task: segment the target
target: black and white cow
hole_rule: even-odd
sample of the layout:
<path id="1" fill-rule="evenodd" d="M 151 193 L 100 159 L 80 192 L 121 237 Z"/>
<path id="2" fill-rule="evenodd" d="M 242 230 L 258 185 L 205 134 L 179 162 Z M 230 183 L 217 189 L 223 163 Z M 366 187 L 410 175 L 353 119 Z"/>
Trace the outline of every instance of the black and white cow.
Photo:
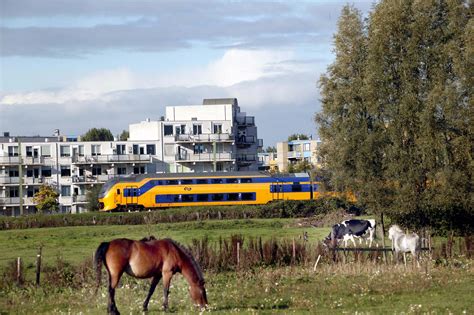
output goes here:
<path id="1" fill-rule="evenodd" d="M 361 245 L 363 239 L 366 239 L 366 245 L 368 241 L 370 248 L 375 235 L 375 229 L 376 225 L 373 219 L 366 220 L 350 219 L 352 220 L 347 220 L 333 226 L 331 231 L 329 235 L 325 238 L 324 243 L 328 244 L 334 242 L 333 244 L 341 239 L 344 242 L 344 246 L 347 247 L 347 243 L 350 239 L 353 243 L 355 247 L 356 245 L 355 238 L 359 239 Z"/>

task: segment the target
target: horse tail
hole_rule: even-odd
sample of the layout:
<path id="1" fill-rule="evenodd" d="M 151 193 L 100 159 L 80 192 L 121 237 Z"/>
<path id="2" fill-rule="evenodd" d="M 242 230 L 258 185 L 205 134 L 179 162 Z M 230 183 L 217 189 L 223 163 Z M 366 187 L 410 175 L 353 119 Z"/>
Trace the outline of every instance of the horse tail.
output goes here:
<path id="1" fill-rule="evenodd" d="M 95 253 L 94 260 L 94 264 L 96 271 L 96 293 L 99 288 L 101 283 L 102 265 L 102 264 L 106 265 L 106 263 L 105 256 L 109 247 L 110 242 L 104 242 L 100 244 Z"/>

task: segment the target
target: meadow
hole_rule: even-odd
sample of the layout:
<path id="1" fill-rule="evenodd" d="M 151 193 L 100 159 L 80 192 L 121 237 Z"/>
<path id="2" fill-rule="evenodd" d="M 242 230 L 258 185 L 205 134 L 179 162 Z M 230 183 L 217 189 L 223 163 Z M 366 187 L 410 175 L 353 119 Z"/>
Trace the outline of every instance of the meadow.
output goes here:
<path id="1" fill-rule="evenodd" d="M 221 241 L 239 236 L 244 239 L 244 245 L 250 246 L 251 240 L 262 239 L 264 243 L 274 240 L 281 250 L 294 239 L 301 245 L 303 232 L 308 232 L 304 258 L 295 262 L 282 260 L 270 265 L 244 265 L 219 272 L 212 268 L 205 270 L 210 307 L 209 312 L 258 314 L 281 313 L 361 313 L 370 314 L 393 313 L 416 314 L 473 313 L 472 293 L 474 289 L 474 272 L 473 261 L 462 251 L 463 243 L 459 241 L 454 255 L 448 258 L 440 239 L 437 252 L 431 257 L 425 254 L 421 267 L 386 264 L 380 256 L 357 259 L 349 255 L 346 263 L 334 262 L 325 253 L 316 270 L 312 270 L 317 254 L 321 252 L 320 241 L 329 231 L 328 227 L 316 228 L 301 225 L 299 219 L 242 219 L 238 220 L 213 220 L 137 225 L 82 226 L 30 229 L 21 229 L 0 231 L 0 271 L 3 275 L 0 291 L 0 313 L 40 314 L 65 313 L 106 314 L 107 294 L 105 276 L 99 293 L 94 295 L 95 281 L 91 260 L 92 254 L 100 242 L 120 237 L 141 238 L 147 235 L 154 235 L 159 238 L 171 237 L 188 246 L 196 246 L 196 241 L 205 240 L 208 248 L 216 248 Z M 116 294 L 117 305 L 123 314 L 138 314 L 149 287 L 148 281 L 133 279 L 125 275 Z M 170 311 L 176 313 L 195 313 L 187 292 L 187 284 L 180 275 L 176 275 L 172 282 L 170 297 Z M 37 288 L 33 283 L 35 267 L 34 263 L 38 246 L 43 247 L 43 270 L 41 286 Z M 16 257 L 23 257 L 25 281 L 19 285 L 12 281 L 12 264 Z M 159 285 L 150 303 L 149 314 L 161 313 L 162 290 Z"/>

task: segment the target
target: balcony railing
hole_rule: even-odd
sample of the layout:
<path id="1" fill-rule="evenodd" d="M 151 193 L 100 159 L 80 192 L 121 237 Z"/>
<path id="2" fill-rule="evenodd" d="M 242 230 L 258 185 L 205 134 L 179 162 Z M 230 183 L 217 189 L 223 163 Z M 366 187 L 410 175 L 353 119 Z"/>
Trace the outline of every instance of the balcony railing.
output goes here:
<path id="1" fill-rule="evenodd" d="M 24 177 L 23 180 L 23 185 L 34 185 L 49 184 L 49 185 L 53 184 L 53 179 L 51 178 L 41 176 L 39 177 Z M 21 182 L 19 177 L 15 177 L 1 176 L 0 179 L 0 184 L 12 184 L 17 185 Z"/>
<path id="2" fill-rule="evenodd" d="M 79 164 L 113 163 L 117 163 L 124 162 L 122 163 L 131 162 L 149 162 L 152 157 L 148 154 L 132 154 L 120 155 L 115 154 L 111 155 L 107 155 L 85 156 L 72 156 L 72 163 Z"/>
<path id="3" fill-rule="evenodd" d="M 303 156 L 302 152 L 296 151 L 289 151 L 288 154 L 288 158 L 302 158 Z"/>
<path id="4" fill-rule="evenodd" d="M 255 125 L 255 117 L 251 116 L 245 116 L 243 117 L 236 117 L 236 121 L 238 125 L 245 126 L 251 126 Z"/>
<path id="5" fill-rule="evenodd" d="M 242 154 L 237 156 L 237 161 L 245 163 L 245 162 L 249 162 L 249 163 L 257 161 L 257 158 L 255 154 Z"/>
<path id="6" fill-rule="evenodd" d="M 175 141 L 178 142 L 216 142 L 229 141 L 233 141 L 232 135 L 227 133 L 218 133 L 214 134 L 203 134 L 191 135 L 185 134 L 175 135 Z"/>
<path id="7" fill-rule="evenodd" d="M 43 157 L 31 157 L 27 156 L 22 158 L 22 161 L 24 165 L 40 165 L 44 164 L 45 160 L 45 158 Z"/>
<path id="8" fill-rule="evenodd" d="M 76 184 L 87 183 L 103 183 L 113 178 L 119 177 L 119 175 L 88 175 L 86 176 L 72 176 L 71 179 L 72 183 L 78 183 Z"/>
<path id="9" fill-rule="evenodd" d="M 20 202 L 20 198 L 18 197 L 0 197 L 0 205 L 18 205 Z"/>
<path id="10" fill-rule="evenodd" d="M 236 139 L 236 144 L 242 146 L 246 146 L 251 145 L 256 143 L 256 137 L 254 136 L 241 136 Z"/>
<path id="11" fill-rule="evenodd" d="M 0 165 L 15 165 L 19 164 L 20 158 L 21 157 L 15 156 L 0 156 Z"/>
<path id="12" fill-rule="evenodd" d="M 72 196 L 72 202 L 75 203 L 85 203 L 87 202 L 86 197 L 86 195 L 74 195 L 76 196 Z"/>
<path id="13" fill-rule="evenodd" d="M 207 153 L 191 153 L 183 152 L 180 154 L 176 154 L 176 161 L 197 162 L 213 162 L 214 160 L 219 162 L 220 161 L 232 161 L 233 157 L 232 153 L 228 152 L 220 153 Z"/>

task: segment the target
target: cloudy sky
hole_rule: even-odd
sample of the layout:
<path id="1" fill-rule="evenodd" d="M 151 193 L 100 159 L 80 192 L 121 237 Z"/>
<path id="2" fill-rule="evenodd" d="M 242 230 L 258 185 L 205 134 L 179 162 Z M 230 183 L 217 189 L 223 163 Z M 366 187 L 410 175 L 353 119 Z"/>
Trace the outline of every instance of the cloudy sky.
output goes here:
<path id="1" fill-rule="evenodd" d="M 320 75 L 333 60 L 332 41 L 340 11 L 346 1 L 222 1 L 206 0 L 170 1 L 146 0 L 0 0 L 0 132 L 9 131 L 13 135 L 51 135 L 54 129 L 59 128 L 62 134 L 79 135 L 93 127 L 108 127 L 115 135 L 132 123 L 148 118 L 157 119 L 165 113 L 165 106 L 201 104 L 203 98 L 237 97 L 242 110 L 255 117 L 260 138 L 264 139 L 264 147 L 286 139 L 292 133 L 302 133 L 315 136 L 317 131 L 312 116 L 320 109 L 317 81 Z M 365 12 L 369 10 L 373 1 L 352 1 L 356 7 Z"/>

